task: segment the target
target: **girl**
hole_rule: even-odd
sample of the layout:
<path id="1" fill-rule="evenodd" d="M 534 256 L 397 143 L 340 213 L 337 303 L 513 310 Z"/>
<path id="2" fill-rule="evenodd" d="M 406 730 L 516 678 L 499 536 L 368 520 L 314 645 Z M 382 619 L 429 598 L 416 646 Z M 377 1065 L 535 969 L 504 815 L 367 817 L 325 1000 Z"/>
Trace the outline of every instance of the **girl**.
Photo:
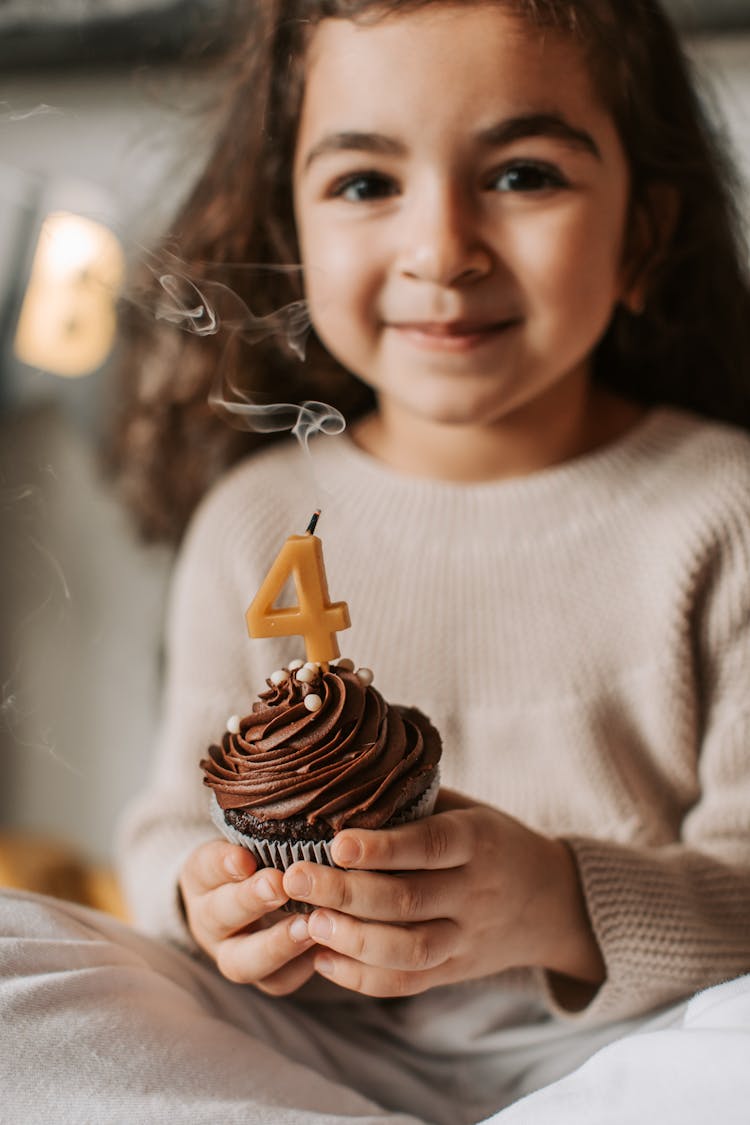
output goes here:
<path id="1" fill-rule="evenodd" d="M 336 843 L 337 870 L 298 863 L 283 876 L 214 836 L 196 763 L 229 714 L 250 701 L 268 673 L 299 654 L 294 641 L 247 642 L 243 613 L 285 535 L 305 524 L 311 502 L 307 461 L 293 442 L 241 459 L 200 506 L 184 542 L 171 600 L 166 707 L 151 780 L 126 818 L 121 838 L 124 876 L 140 927 L 187 948 L 192 960 L 90 913 L 17 896 L 4 906 L 4 929 L 15 934 L 7 992 L 36 1051 L 55 1048 L 55 1089 L 76 1120 L 96 1098 L 97 1120 L 474 1122 L 561 1077 L 608 1043 L 695 1019 L 690 994 L 750 970 L 750 723 L 744 682 L 750 669 L 750 443 L 747 438 L 750 295 L 725 170 L 707 132 L 671 30 L 652 2 L 517 0 L 482 2 L 258 2 L 224 132 L 176 230 L 192 273 L 238 261 L 290 267 L 300 260 L 314 335 L 304 366 L 265 343 L 227 375 L 255 397 L 326 399 L 346 413 L 350 432 L 315 443 L 316 488 L 325 494 L 325 546 L 331 592 L 352 608 L 346 654 L 372 666 L 385 697 L 423 707 L 443 733 L 445 789 L 435 816 L 388 832 L 343 831 Z M 176 534 L 216 470 L 245 451 L 207 412 L 217 339 L 170 336 L 165 353 L 146 340 L 121 433 L 125 479 L 150 533 Z M 607 1087 L 590 1120 L 695 1119 L 716 1096 L 687 1065 L 667 1107 L 654 1110 L 649 1056 L 627 1083 Z M 288 269 L 237 289 L 255 315 L 266 315 L 300 297 Z M 560 1121 L 581 1088 L 574 1073 L 556 1103 L 537 1094 L 507 1112 L 508 1121 Z M 731 1049 L 724 1043 L 724 1121 L 740 1120 L 741 1092 L 728 1081 Z M 278 911 L 291 896 L 315 908 L 305 918 Z"/>

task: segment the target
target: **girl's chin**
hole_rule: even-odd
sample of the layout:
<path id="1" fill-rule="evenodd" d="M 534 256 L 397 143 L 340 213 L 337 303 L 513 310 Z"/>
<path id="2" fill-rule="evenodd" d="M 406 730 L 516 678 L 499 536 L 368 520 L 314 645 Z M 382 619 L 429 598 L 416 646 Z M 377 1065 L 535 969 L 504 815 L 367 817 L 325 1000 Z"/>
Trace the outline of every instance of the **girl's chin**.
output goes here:
<path id="1" fill-rule="evenodd" d="M 423 421 L 446 426 L 482 426 L 494 423 L 511 413 L 523 396 L 499 379 L 497 372 L 487 376 L 471 375 L 456 379 L 443 377 L 422 379 L 415 378 L 408 395 L 396 393 L 390 399 L 402 411 L 406 411 Z M 384 392 L 381 396 L 381 401 L 387 396 Z"/>
<path id="2" fill-rule="evenodd" d="M 495 402 L 467 402 L 465 398 L 458 402 L 444 401 L 429 403 L 422 402 L 393 404 L 393 408 L 406 420 L 411 419 L 415 424 L 449 428 L 456 427 L 481 428 L 498 422 L 510 413 L 511 409 Z"/>

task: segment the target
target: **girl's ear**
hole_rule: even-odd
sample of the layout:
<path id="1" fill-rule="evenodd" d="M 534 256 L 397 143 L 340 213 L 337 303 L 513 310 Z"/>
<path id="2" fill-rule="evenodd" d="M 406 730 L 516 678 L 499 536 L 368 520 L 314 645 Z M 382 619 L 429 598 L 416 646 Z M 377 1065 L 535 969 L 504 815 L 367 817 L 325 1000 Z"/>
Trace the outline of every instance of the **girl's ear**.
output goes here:
<path id="1" fill-rule="evenodd" d="M 631 212 L 622 271 L 622 288 L 620 302 L 632 315 L 639 316 L 644 312 L 648 301 L 650 282 L 655 271 L 666 256 L 679 219 L 681 202 L 677 189 L 670 184 L 654 183 L 649 186 L 645 198 L 633 204 Z"/>

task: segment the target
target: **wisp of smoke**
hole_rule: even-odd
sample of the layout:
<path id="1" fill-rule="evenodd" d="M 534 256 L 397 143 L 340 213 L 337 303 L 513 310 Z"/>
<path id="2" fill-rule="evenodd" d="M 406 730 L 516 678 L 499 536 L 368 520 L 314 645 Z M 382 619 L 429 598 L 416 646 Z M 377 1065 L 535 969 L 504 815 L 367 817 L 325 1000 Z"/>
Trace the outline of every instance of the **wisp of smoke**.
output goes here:
<path id="1" fill-rule="evenodd" d="M 342 414 L 330 405 L 312 400 L 297 404 L 280 403 L 268 404 L 259 404 L 248 401 L 228 400 L 216 390 L 209 397 L 209 403 L 219 415 L 228 417 L 232 424 L 260 433 L 291 431 L 305 450 L 309 453 L 309 438 L 318 433 L 329 435 L 341 433 L 345 428 L 346 423 Z"/>
<path id="2" fill-rule="evenodd" d="M 4 588 L 9 591 L 15 608 L 22 611 L 6 634 L 7 647 L 3 648 L 0 681 L 0 733 L 6 732 L 17 746 L 47 752 L 66 768 L 74 768 L 57 754 L 54 739 L 41 718 L 38 707 L 32 702 L 29 682 L 33 679 L 29 666 L 36 642 L 34 635 L 51 627 L 56 630 L 65 621 L 72 598 L 66 578 L 59 562 L 36 533 L 36 526 L 45 523 L 43 492 L 37 484 L 10 486 L 0 479 L 0 514 L 3 529 L 13 547 L 5 553 L 2 579 Z"/>
<path id="3" fill-rule="evenodd" d="M 214 335 L 221 331 L 233 335 L 239 335 L 246 343 L 253 344 L 270 337 L 280 339 L 301 362 L 305 357 L 305 340 L 312 324 L 305 299 L 296 300 L 265 316 L 256 316 L 237 293 L 226 284 L 208 279 L 195 280 L 174 267 L 172 271 L 157 274 L 162 291 L 155 310 L 155 316 L 199 336 Z M 263 268 L 277 272 L 301 273 L 301 266 L 272 266 Z M 260 270 L 261 267 L 248 266 L 243 268 Z"/>
<path id="4" fill-rule="evenodd" d="M 172 256 L 170 272 L 155 271 L 161 288 L 155 316 L 199 336 L 208 336 L 223 333 L 250 346 L 272 336 L 284 343 L 301 362 L 305 360 L 305 342 L 312 324 L 305 299 L 296 300 L 265 316 L 256 316 L 237 293 L 224 283 L 206 279 L 195 280 L 180 269 L 177 260 Z M 261 433 L 291 431 L 309 455 L 309 438 L 315 434 L 339 434 L 346 426 L 344 416 L 331 405 L 312 400 L 299 403 L 259 403 L 252 393 L 230 385 L 220 362 L 209 396 L 209 403 L 213 410 L 235 427 Z M 302 266 L 257 266 L 249 264 L 232 269 L 261 270 L 300 274 Z"/>
<path id="5" fill-rule="evenodd" d="M 27 109 L 13 109 L 8 102 L 0 101 L 0 121 L 5 121 L 16 122 L 29 120 L 30 118 L 42 116 L 59 115 L 63 115 L 63 110 L 57 107 L 42 103 Z"/>

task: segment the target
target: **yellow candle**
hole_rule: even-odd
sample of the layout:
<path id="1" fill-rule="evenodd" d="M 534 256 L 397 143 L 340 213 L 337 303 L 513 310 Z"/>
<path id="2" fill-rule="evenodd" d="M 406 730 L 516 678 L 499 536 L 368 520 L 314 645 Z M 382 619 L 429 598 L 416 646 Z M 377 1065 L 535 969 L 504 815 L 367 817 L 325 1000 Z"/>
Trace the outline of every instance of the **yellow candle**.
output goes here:
<path id="1" fill-rule="evenodd" d="M 246 613 L 246 621 L 249 635 L 254 638 L 299 635 L 304 638 L 308 661 L 326 663 L 340 655 L 336 633 L 351 626 L 349 611 L 346 602 L 331 603 L 324 564 L 321 540 L 313 534 L 320 513 L 316 512 L 305 534 L 288 536 Z M 274 603 L 289 577 L 293 577 L 299 605 L 283 608 L 275 607 Z"/>

